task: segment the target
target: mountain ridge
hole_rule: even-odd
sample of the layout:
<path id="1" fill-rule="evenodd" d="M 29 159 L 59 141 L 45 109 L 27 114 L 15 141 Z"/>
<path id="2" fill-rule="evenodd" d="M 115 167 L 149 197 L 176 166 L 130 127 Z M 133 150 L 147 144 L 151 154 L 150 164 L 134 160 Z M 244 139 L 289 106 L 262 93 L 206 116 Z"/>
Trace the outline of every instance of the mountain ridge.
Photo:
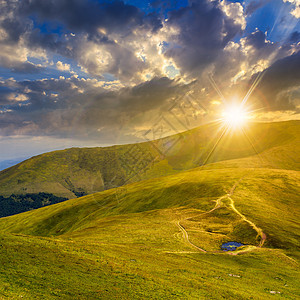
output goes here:
<path id="1" fill-rule="evenodd" d="M 300 179 L 297 157 L 299 152 L 298 123 L 276 123 L 267 133 L 263 132 L 258 142 L 263 144 L 256 153 L 245 157 L 212 162 L 225 156 L 232 157 L 237 150 L 213 157 L 206 164 L 190 169 L 167 169 L 164 161 L 154 167 L 154 172 L 136 182 L 128 182 L 124 185 L 0 219 L 0 263 L 3 267 L 0 273 L 0 295 L 10 299 L 19 298 L 21 292 L 28 299 L 54 299 L 58 296 L 68 299 L 110 299 L 115 298 L 146 299 L 222 299 L 272 299 L 275 293 L 287 299 L 299 298 L 299 271 L 300 253 L 299 211 Z M 191 158 L 199 158 L 196 151 L 188 156 L 184 155 L 195 145 L 186 145 L 185 152 L 175 151 L 168 162 L 172 166 L 190 167 Z M 243 146 L 234 144 L 236 137 L 228 137 L 220 147 L 220 151 Z M 234 242 L 243 245 L 233 251 L 222 251 L 222 245 Z M 186 136 L 184 141 L 199 141 L 197 135 L 192 138 Z M 175 172 L 167 175 L 166 169 Z M 161 178 L 157 169 L 163 172 Z"/>
<path id="2" fill-rule="evenodd" d="M 240 132 L 233 132 L 224 137 L 210 156 L 210 153 L 215 145 L 221 132 L 219 125 L 209 124 L 175 135 L 152 141 L 134 144 L 118 145 L 107 147 L 73 148 L 45 153 L 31 158 L 16 165 L 0 172 L 0 195 L 7 196 L 13 193 L 17 194 L 47 192 L 62 197 L 72 198 L 120 186 L 131 182 L 135 182 L 145 179 L 163 176 L 194 168 L 202 165 L 215 163 L 216 167 L 224 161 L 231 160 L 242 159 L 250 165 L 255 161 L 250 157 L 260 155 L 255 164 L 270 168 L 300 169 L 300 165 L 296 163 L 297 156 L 294 145 L 299 139 L 296 129 L 299 125 L 300 121 L 286 121 L 288 122 L 265 123 L 252 123 L 247 137 Z M 283 163 L 282 158 L 276 159 L 276 155 L 282 155 L 282 151 L 286 153 L 286 158 Z M 273 165 L 267 162 L 272 161 Z"/>

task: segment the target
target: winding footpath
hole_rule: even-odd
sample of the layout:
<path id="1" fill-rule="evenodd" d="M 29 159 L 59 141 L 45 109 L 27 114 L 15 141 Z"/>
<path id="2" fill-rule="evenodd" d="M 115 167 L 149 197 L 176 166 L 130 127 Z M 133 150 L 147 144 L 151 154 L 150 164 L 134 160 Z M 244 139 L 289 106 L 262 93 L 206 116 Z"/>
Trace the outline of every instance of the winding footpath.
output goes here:
<path id="1" fill-rule="evenodd" d="M 266 235 L 262 230 L 262 229 L 256 226 L 253 222 L 249 220 L 243 215 L 235 208 L 233 199 L 230 197 L 227 198 L 230 200 L 230 206 L 232 210 L 236 213 L 245 221 L 250 224 L 251 228 L 252 226 L 253 228 L 261 238 L 260 242 L 258 246 L 259 247 L 261 248 L 263 245 L 266 239 Z"/>
<path id="2" fill-rule="evenodd" d="M 188 244 L 199 251 L 206 253 L 224 253 L 224 252 L 214 251 L 205 251 L 207 250 L 201 248 L 194 244 L 190 241 L 189 236 L 185 228 L 179 223 L 183 221 L 184 221 L 207 214 L 208 214 L 219 208 L 224 204 L 222 200 L 225 199 L 229 199 L 230 201 L 229 207 L 237 214 L 254 229 L 261 238 L 260 242 L 258 246 L 260 248 L 262 247 L 266 240 L 266 235 L 262 230 L 262 229 L 256 226 L 253 222 L 249 220 L 241 213 L 235 207 L 233 199 L 231 198 L 236 188 L 242 179 L 241 179 L 235 183 L 228 194 L 222 196 L 216 200 L 216 205 L 210 210 L 206 212 L 200 214 L 177 221 L 176 225 L 181 231 L 183 235 L 183 238 L 187 244 Z M 244 250 L 239 252 L 234 253 L 230 251 L 226 252 L 225 253 L 232 255 L 235 254 L 248 252 L 256 248 L 256 247 L 251 246 L 248 250 Z"/>

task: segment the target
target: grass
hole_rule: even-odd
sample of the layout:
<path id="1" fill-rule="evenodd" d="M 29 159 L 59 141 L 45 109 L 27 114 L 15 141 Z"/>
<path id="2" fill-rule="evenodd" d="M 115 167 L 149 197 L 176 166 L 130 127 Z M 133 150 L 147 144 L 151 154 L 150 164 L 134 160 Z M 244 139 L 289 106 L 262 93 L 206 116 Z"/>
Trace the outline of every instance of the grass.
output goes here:
<path id="1" fill-rule="evenodd" d="M 22 296 L 29 299 L 53 299 L 57 297 L 68 299 L 141 299 L 145 298 L 190 299 L 220 299 L 224 298 L 241 299 L 268 299 L 274 297 L 269 291 L 278 291 L 284 299 L 294 299 L 299 296 L 298 245 L 299 227 L 293 226 L 299 219 L 296 203 L 299 201 L 299 172 L 288 170 L 250 169 L 220 169 L 206 170 L 199 168 L 189 171 L 136 183 L 61 203 L 10 217 L 0 219 L 1 233 L 0 256 L 2 260 L 0 275 L 0 295 L 9 298 Z M 266 248 L 257 248 L 256 233 L 231 210 L 225 198 L 222 207 L 205 216 L 196 216 L 213 208 L 217 199 L 228 191 L 242 177 L 232 197 L 237 209 L 263 229 L 267 236 Z M 208 251 L 220 250 L 221 243 L 234 240 L 253 245 L 253 251 L 235 256 L 216 253 L 201 253 L 184 242 L 182 234 L 176 225 L 177 220 L 182 220 L 192 242 Z"/>
<path id="2" fill-rule="evenodd" d="M 270 290 L 280 291 L 282 296 L 287 299 L 295 299 L 299 286 L 297 280 L 298 273 L 297 266 L 280 251 L 268 251 L 263 249 L 237 257 L 225 255 L 190 253 L 191 249 L 183 244 L 178 236 L 174 238 L 178 231 L 172 224 L 165 222 L 165 215 L 159 216 L 153 213 L 143 213 L 143 217 L 135 215 L 125 216 L 120 223 L 110 217 L 104 221 L 97 234 L 90 235 L 82 232 L 75 235 L 62 237 L 58 239 L 29 236 L 1 235 L 1 258 L 0 295 L 9 298 L 18 298 L 22 296 L 26 299 L 52 299 L 59 297 L 66 299 L 135 299 L 153 298 L 158 299 L 164 298 L 213 299 L 229 298 L 236 299 L 271 299 Z M 240 276 L 235 278 L 229 274 Z M 108 233 L 101 234 L 101 230 Z"/>
<path id="3" fill-rule="evenodd" d="M 298 151 L 296 128 L 297 122 L 286 122 L 254 127 L 253 132 L 265 129 L 261 136 L 269 136 L 260 144 L 259 156 L 242 150 L 239 158 L 234 151 L 226 153 L 228 147 L 234 145 L 234 135 L 230 145 L 219 145 L 224 152 L 212 158 L 211 164 L 179 172 L 179 168 L 187 168 L 200 158 L 195 152 L 183 152 L 179 143 L 168 156 L 157 163 L 139 181 L 13 216 L 0 219 L 0 298 L 9 299 L 114 299 L 272 299 L 277 296 L 287 300 L 300 298 L 299 270 L 300 212 L 299 208 L 300 192 L 300 176 L 295 155 Z M 44 172 L 51 174 L 55 165 L 66 159 L 73 161 L 81 155 L 79 148 L 55 153 L 62 158 L 52 161 L 53 154 L 46 155 L 50 167 Z M 82 169 L 75 164 L 73 171 L 75 177 L 90 168 L 92 174 L 100 174 L 92 159 L 99 149 L 94 149 L 89 159 L 80 158 Z M 2 178 L 15 178 L 11 171 L 18 172 L 30 169 L 36 171 L 42 168 L 45 157 L 41 156 L 40 167 L 36 169 L 35 159 L 1 174 Z M 237 251 L 229 253 L 220 251 L 221 244 L 230 241 L 240 242 L 246 245 Z M 196 130 L 181 135 L 190 143 L 202 134 L 202 140 L 206 142 L 209 136 Z M 188 234 L 190 241 L 207 252 L 199 251 L 184 239 L 182 230 L 178 226 L 178 221 Z M 258 246 L 261 240 L 258 228 L 268 236 L 262 248 Z M 57 178 L 66 174 L 67 164 L 62 163 L 60 172 L 56 173 Z M 188 149 L 195 149 L 195 145 L 189 143 Z M 101 172 L 101 178 L 109 178 L 110 170 L 105 177 Z M 171 142 L 167 138 L 156 143 Z M 283 136 L 284 129 L 288 133 Z"/>

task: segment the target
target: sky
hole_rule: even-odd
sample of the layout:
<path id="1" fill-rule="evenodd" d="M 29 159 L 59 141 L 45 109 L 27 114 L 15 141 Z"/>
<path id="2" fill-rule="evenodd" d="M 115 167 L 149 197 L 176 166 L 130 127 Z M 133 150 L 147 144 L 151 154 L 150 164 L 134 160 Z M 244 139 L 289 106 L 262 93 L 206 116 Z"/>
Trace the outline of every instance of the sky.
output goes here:
<path id="1" fill-rule="evenodd" d="M 247 103 L 256 121 L 275 121 L 299 119 L 300 95 L 300 0 L 195 0 L 160 0 L 148 1 L 138 0 L 116 1 L 76 0 L 0 0 L 0 161 L 18 159 L 57 149 L 72 147 L 99 146 L 146 141 L 186 130 L 219 119 L 228 102 L 241 103 L 248 91 Z"/>

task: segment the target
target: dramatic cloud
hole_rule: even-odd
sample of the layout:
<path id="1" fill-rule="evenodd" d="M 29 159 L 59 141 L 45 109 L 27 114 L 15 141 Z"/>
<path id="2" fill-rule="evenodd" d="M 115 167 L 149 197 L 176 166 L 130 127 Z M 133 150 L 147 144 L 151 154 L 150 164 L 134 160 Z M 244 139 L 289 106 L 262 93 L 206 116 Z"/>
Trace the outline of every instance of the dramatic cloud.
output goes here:
<path id="1" fill-rule="evenodd" d="M 265 71 L 265 74 L 261 84 L 260 88 L 268 100 L 269 108 L 272 110 L 297 110 L 297 105 L 300 105 L 300 52 L 297 53 L 279 60 L 277 61 Z"/>
<path id="2" fill-rule="evenodd" d="M 2 101 L 0 105 L 5 105 L 7 112 L 0 115 L 0 135 L 18 135 L 22 134 L 31 135 L 52 135 L 60 137 L 91 137 L 99 135 L 99 127 L 108 131 L 120 126 L 121 121 L 152 110 L 160 109 L 164 104 L 188 91 L 188 87 L 167 78 L 154 78 L 150 81 L 143 83 L 132 88 L 121 88 L 118 82 L 105 83 L 94 79 L 83 80 L 74 76 L 66 79 L 62 77 L 60 79 L 18 82 L 11 80 L 1 82 L 0 91 Z"/>
<path id="3" fill-rule="evenodd" d="M 161 21 L 153 14 L 146 14 L 136 7 L 125 4 L 121 1 L 108 2 L 100 3 L 96 1 L 29 1 L 9 1 L 3 4 L 3 13 L 0 20 L 2 43 L 8 46 L 7 52 L 11 55 L 10 63 L 4 63 L 8 58 L 1 53 L 0 64 L 5 67 L 22 71 L 26 69 L 26 66 L 21 67 L 20 54 L 10 50 L 22 48 L 24 52 L 22 56 L 23 61 L 29 58 L 28 49 L 38 51 L 44 49 L 53 53 L 77 60 L 81 67 L 95 76 L 101 77 L 103 73 L 110 73 L 120 78 L 129 79 L 146 67 L 135 55 L 135 49 L 122 45 L 118 40 L 130 39 L 139 32 L 149 32 L 153 34 L 161 28 Z M 65 26 L 60 32 L 45 32 L 42 28 L 47 24 L 53 28 Z M 28 68 L 35 69 L 32 63 Z"/>
<path id="4" fill-rule="evenodd" d="M 0 1 L 0 136 L 45 136 L 113 142 L 114 136 L 119 135 L 131 142 L 153 125 L 153 120 L 167 113 L 186 129 L 195 126 L 218 118 L 220 114 L 221 93 L 229 100 L 235 95 L 242 97 L 258 74 L 265 74 L 258 88 L 264 99 L 259 107 L 265 112 L 297 113 L 299 109 L 300 45 L 299 0 L 274 1 L 274 10 L 268 0 L 238 1 L 221 0 L 159 1 L 59 0 L 8 0 Z M 253 94 L 252 103 L 257 102 Z M 265 9 L 263 16 L 259 13 Z"/>
<path id="5" fill-rule="evenodd" d="M 242 6 L 238 3 L 233 3 L 226 5 L 220 5 L 216 2 L 202 1 L 195 1 L 189 7 L 185 7 L 170 13 L 170 17 L 166 25 L 167 28 L 174 29 L 174 33 L 171 37 L 172 42 L 167 49 L 165 55 L 174 59 L 177 66 L 182 70 L 196 77 L 202 74 L 205 69 L 216 60 L 229 41 L 242 30 L 244 25 L 242 19 L 240 23 L 238 18 L 242 15 Z"/>
<path id="6" fill-rule="evenodd" d="M 18 7 L 18 12 L 20 15 L 37 17 L 39 21 L 56 21 L 65 24 L 69 30 L 72 30 L 78 32 L 83 31 L 89 34 L 90 38 L 96 38 L 107 33 L 113 33 L 117 31 L 120 34 L 127 35 L 131 33 L 135 28 L 143 26 L 148 28 L 153 31 L 158 30 L 161 26 L 160 20 L 153 15 L 154 14 L 147 15 L 135 6 L 126 4 L 122 1 L 102 2 L 88 0 L 84 1 L 68 0 L 41 1 L 37 0 L 23 0 Z"/>

